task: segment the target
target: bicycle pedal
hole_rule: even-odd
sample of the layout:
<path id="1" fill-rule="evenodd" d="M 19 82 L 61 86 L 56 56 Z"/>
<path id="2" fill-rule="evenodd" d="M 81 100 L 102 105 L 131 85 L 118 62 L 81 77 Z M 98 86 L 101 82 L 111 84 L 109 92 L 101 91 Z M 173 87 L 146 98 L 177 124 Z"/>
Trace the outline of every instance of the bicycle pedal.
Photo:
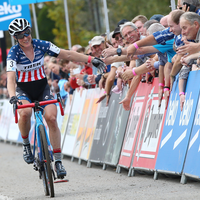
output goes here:
<path id="1" fill-rule="evenodd" d="M 38 171 L 37 163 L 34 161 L 33 168 L 35 171 Z"/>

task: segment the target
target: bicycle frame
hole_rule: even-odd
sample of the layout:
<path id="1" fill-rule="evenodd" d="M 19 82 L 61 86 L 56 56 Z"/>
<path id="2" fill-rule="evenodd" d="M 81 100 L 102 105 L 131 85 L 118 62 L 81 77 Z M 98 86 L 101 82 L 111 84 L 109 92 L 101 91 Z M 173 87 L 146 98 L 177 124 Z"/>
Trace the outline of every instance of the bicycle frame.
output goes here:
<path id="1" fill-rule="evenodd" d="M 52 100 L 37 102 L 28 104 L 20 105 L 14 104 L 13 107 L 14 112 L 15 116 L 15 123 L 18 123 L 18 118 L 17 109 L 27 108 L 30 107 L 35 108 L 34 112 L 35 118 L 35 132 L 34 139 L 33 154 L 35 158 L 36 140 L 37 137 L 37 145 L 39 149 L 38 148 L 39 156 L 40 160 L 42 160 L 42 155 L 40 150 L 41 146 L 41 143 L 39 135 L 39 127 L 41 124 L 44 128 L 47 140 L 48 147 L 51 157 L 52 162 L 53 160 L 53 155 L 49 138 L 45 127 L 43 123 L 42 113 L 39 109 L 40 106 L 44 106 L 45 105 L 59 103 L 60 108 L 62 117 L 64 114 L 64 112 L 61 98 L 59 93 L 57 93 L 57 100 Z"/>
<path id="2" fill-rule="evenodd" d="M 48 135 L 45 127 L 43 123 L 43 117 L 41 109 L 41 105 L 42 106 L 49 104 L 52 104 L 59 103 L 60 108 L 62 117 L 64 115 L 64 111 L 63 109 L 62 102 L 59 92 L 57 95 L 57 100 L 51 100 L 32 103 L 21 105 L 17 105 L 21 103 L 19 101 L 18 104 L 14 104 L 13 106 L 13 110 L 15 115 L 15 123 L 18 123 L 18 116 L 17 109 L 27 108 L 29 107 L 34 108 L 35 122 L 34 144 L 33 147 L 33 155 L 35 159 L 33 166 L 36 171 L 39 171 L 39 176 L 43 181 L 43 185 L 45 190 L 45 194 L 46 196 L 50 195 L 50 197 L 54 197 L 54 193 L 53 178 L 56 179 L 54 172 L 52 168 L 53 157 L 53 153 Z M 37 142 L 37 149 L 38 147 L 37 155 L 37 159 L 35 154 L 36 146 L 36 140 Z"/>
<path id="3" fill-rule="evenodd" d="M 39 134 L 40 134 L 39 130 L 39 126 L 42 125 L 44 128 L 47 140 L 47 141 L 49 152 L 50 153 L 52 162 L 53 162 L 53 154 L 49 138 L 45 127 L 43 123 L 42 114 L 42 112 L 40 111 L 35 111 L 35 127 L 34 143 L 33 148 L 33 156 L 35 157 L 36 142 L 37 140 L 38 154 L 40 161 L 43 161 L 43 158 L 41 148 L 41 143 Z"/>

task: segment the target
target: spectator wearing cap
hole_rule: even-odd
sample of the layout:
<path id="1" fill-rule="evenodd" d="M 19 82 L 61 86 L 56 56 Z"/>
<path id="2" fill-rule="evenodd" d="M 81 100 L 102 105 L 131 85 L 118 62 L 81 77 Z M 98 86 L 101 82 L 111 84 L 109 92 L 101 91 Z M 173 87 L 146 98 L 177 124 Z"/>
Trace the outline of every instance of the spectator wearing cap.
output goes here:
<path id="1" fill-rule="evenodd" d="M 160 14 L 156 14 L 154 15 L 150 18 L 150 20 L 154 19 L 152 20 L 157 20 L 159 23 L 162 17 L 163 19 L 164 16 Z"/>
<path id="2" fill-rule="evenodd" d="M 118 44 L 114 37 L 112 37 L 114 32 L 113 30 L 109 35 L 108 42 L 109 44 L 116 48 L 118 47 Z"/>
<path id="3" fill-rule="evenodd" d="M 123 19 L 121 20 L 117 23 L 117 27 L 115 29 L 113 33 L 112 38 L 115 38 L 116 44 L 117 42 L 118 47 L 123 47 L 124 46 L 123 37 L 121 36 L 120 27 L 121 25 L 129 21 L 125 19 Z"/>
<path id="4" fill-rule="evenodd" d="M 138 29 L 142 36 L 143 35 L 145 34 L 145 30 L 143 28 L 144 23 L 148 21 L 147 17 L 143 15 L 139 15 L 135 17 L 134 17 L 131 22 L 135 24 L 136 25 Z"/>
<path id="5" fill-rule="evenodd" d="M 118 46 L 124 47 L 123 46 L 123 37 L 121 35 L 120 31 L 120 27 L 116 27 L 112 36 L 112 38 L 114 38 Z"/>
<path id="6" fill-rule="evenodd" d="M 105 39 L 104 37 L 100 36 L 95 36 L 95 38 L 94 36 L 90 42 L 91 52 L 93 56 L 100 58 L 102 58 L 102 51 L 106 48 Z M 101 78 L 101 74 L 96 75 L 92 74 L 94 75 L 89 75 L 87 79 L 88 79 L 89 83 L 94 84 L 98 84 Z M 110 70 L 110 65 L 107 65 L 107 72 L 111 71 Z"/>
<path id="7" fill-rule="evenodd" d="M 92 51 L 92 55 L 96 57 L 100 58 L 101 56 L 102 51 L 105 49 L 105 38 L 101 36 L 95 36 L 95 38 L 94 36 L 90 42 L 91 49 Z"/>

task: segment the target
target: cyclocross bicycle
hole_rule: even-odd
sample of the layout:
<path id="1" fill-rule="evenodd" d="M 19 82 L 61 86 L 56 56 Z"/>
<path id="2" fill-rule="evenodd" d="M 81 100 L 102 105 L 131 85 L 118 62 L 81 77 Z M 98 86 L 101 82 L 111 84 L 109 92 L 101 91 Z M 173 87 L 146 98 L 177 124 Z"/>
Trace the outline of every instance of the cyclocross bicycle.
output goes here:
<path id="1" fill-rule="evenodd" d="M 39 173 L 39 178 L 43 180 L 43 184 L 46 197 L 47 196 L 54 197 L 54 180 L 56 179 L 54 171 L 52 166 L 53 158 L 53 154 L 50 142 L 45 126 L 43 122 L 43 114 L 42 110 L 44 105 L 51 104 L 59 103 L 60 108 L 62 117 L 64 114 L 64 112 L 61 98 L 59 92 L 57 95 L 57 99 L 37 102 L 21 105 L 14 104 L 13 106 L 15 117 L 15 123 L 18 123 L 18 118 L 17 109 L 21 109 L 29 107 L 31 107 L 34 109 L 35 121 L 35 129 L 34 138 L 33 151 L 34 161 L 33 165 L 35 170 L 40 172 Z M 37 157 L 35 153 L 36 148 L 36 144 L 37 146 Z"/>

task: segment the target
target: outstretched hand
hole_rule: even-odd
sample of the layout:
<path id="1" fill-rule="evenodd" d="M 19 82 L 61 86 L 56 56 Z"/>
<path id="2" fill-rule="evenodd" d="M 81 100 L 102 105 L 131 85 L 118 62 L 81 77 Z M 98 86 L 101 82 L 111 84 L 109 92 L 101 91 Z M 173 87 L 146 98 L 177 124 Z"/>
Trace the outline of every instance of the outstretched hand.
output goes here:
<path id="1" fill-rule="evenodd" d="M 134 45 L 132 44 L 128 46 L 127 51 L 127 57 L 131 60 L 132 60 L 134 55 L 136 51 L 136 49 Z"/>
<path id="2" fill-rule="evenodd" d="M 107 68 L 105 63 L 100 59 L 96 57 L 92 60 L 92 62 L 93 66 L 97 68 L 100 72 L 101 73 L 106 72 L 106 70 Z"/>
<path id="3" fill-rule="evenodd" d="M 124 81 L 127 81 L 131 79 L 131 77 L 132 79 L 134 75 L 133 74 L 132 69 L 127 69 L 124 73 L 123 72 L 121 76 Z"/>
<path id="4" fill-rule="evenodd" d="M 100 97 L 98 101 L 97 100 L 96 104 L 101 102 L 107 95 L 105 93 L 104 95 Z"/>
<path id="5" fill-rule="evenodd" d="M 181 112 L 183 109 L 183 108 L 185 100 L 185 95 L 181 95 L 180 98 L 180 106 Z"/>
<path id="6" fill-rule="evenodd" d="M 162 100 L 163 96 L 163 88 L 159 88 L 158 97 L 158 107 L 162 106 L 161 105 Z"/>
<path id="7" fill-rule="evenodd" d="M 123 108 L 128 111 L 129 110 L 131 109 L 130 105 L 131 99 L 129 99 L 126 97 L 120 102 L 118 103 L 121 104 L 122 104 Z"/>
<path id="8" fill-rule="evenodd" d="M 108 48 L 104 49 L 102 52 L 102 56 L 105 58 L 115 55 L 116 55 L 116 51 L 117 53 L 116 48 L 114 48 L 111 44 L 110 46 L 107 42 L 106 45 Z"/>
<path id="9" fill-rule="evenodd" d="M 166 110 L 168 105 L 170 94 L 170 90 L 168 90 L 164 92 L 165 104 L 165 108 Z"/>
<path id="10" fill-rule="evenodd" d="M 188 40 L 184 40 L 185 45 L 182 46 L 176 49 L 178 50 L 177 53 L 178 54 L 184 54 L 182 55 L 187 54 L 189 55 L 192 54 L 199 52 L 197 48 L 197 43 L 186 41 Z"/>

